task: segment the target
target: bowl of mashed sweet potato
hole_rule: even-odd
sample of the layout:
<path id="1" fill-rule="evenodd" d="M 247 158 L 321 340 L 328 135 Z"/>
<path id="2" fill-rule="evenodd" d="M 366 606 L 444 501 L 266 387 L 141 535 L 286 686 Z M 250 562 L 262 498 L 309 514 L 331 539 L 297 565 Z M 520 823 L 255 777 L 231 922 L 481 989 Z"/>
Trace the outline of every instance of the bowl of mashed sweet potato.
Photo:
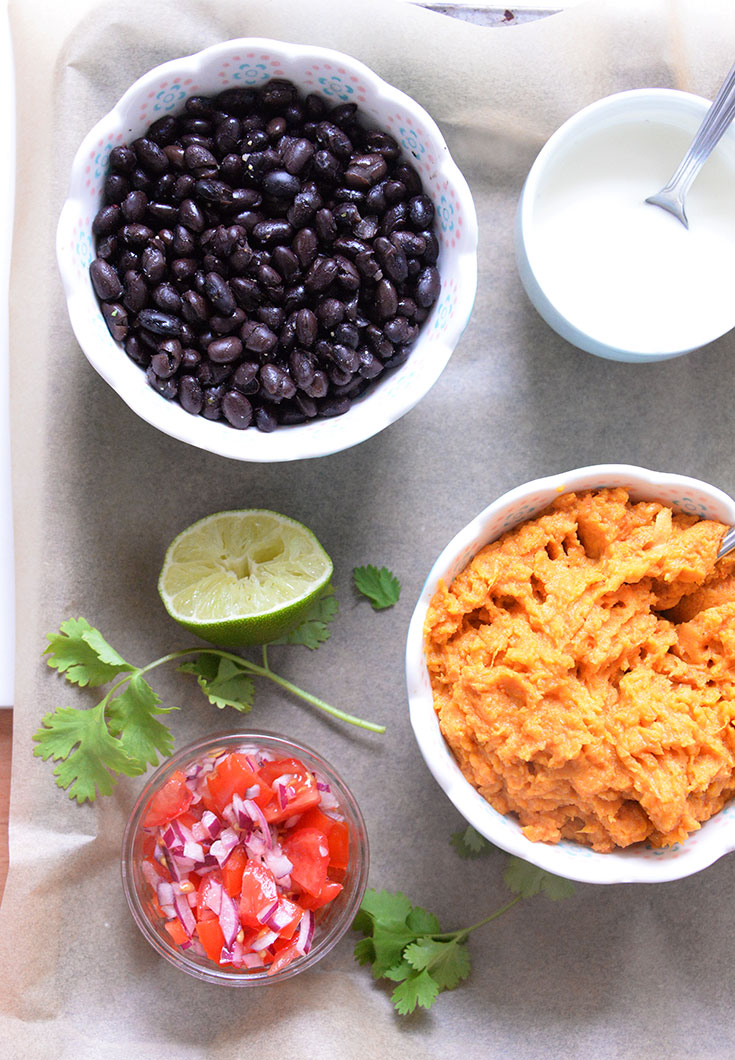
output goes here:
<path id="1" fill-rule="evenodd" d="M 661 882 L 697 872 L 735 848 L 735 554 L 717 560 L 723 534 L 735 521 L 735 501 L 716 487 L 687 477 L 612 464 L 584 468 L 527 483 L 501 496 L 455 536 L 432 567 L 412 618 L 407 641 L 407 681 L 411 721 L 422 754 L 436 780 L 466 820 L 494 844 L 555 874 L 587 882 Z"/>

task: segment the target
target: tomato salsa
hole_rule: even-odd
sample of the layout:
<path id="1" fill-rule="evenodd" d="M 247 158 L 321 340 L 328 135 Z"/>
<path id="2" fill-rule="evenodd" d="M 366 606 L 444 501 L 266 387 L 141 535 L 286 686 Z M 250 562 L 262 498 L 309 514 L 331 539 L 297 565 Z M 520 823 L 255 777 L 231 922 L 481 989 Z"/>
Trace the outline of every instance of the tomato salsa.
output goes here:
<path id="1" fill-rule="evenodd" d="M 268 750 L 250 745 L 200 758 L 183 770 L 176 770 L 151 798 L 141 819 L 144 832 L 142 872 L 148 891 L 145 901 L 152 920 L 162 924 L 175 948 L 205 957 L 221 968 L 275 973 L 309 952 L 319 911 L 340 894 L 349 860 L 350 828 L 328 783 L 296 757 L 280 758 Z"/>

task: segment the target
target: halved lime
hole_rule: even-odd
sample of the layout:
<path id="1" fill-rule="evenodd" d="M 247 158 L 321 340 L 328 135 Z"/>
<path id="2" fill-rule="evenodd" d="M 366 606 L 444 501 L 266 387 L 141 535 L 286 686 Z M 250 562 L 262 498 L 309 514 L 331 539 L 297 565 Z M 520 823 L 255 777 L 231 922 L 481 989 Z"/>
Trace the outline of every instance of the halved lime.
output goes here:
<path id="1" fill-rule="evenodd" d="M 275 512 L 261 509 L 244 509 L 217 513 L 199 520 L 179 534 L 168 548 L 157 587 L 168 613 L 185 628 L 218 645 L 234 647 L 266 643 L 285 635 L 299 624 L 311 604 L 327 587 L 333 571 L 332 562 L 312 532 L 297 521 Z"/>

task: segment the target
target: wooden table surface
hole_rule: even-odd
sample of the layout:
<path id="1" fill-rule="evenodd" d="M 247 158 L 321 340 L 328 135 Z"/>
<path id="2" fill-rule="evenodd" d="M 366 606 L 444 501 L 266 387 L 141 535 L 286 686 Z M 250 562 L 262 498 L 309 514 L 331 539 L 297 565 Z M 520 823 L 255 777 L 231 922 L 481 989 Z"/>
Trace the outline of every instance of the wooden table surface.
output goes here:
<path id="1" fill-rule="evenodd" d="M 12 733 L 12 711 L 8 709 L 0 709 L 0 900 L 1 902 L 8 868 L 8 821 Z"/>

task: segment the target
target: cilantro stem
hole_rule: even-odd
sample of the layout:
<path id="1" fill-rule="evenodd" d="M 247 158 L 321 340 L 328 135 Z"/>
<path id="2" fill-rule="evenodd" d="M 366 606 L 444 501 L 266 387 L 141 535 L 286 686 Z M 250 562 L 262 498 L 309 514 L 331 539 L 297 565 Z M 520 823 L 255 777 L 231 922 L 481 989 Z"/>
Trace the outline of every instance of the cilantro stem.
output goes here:
<path id="1" fill-rule="evenodd" d="M 503 915 L 519 902 L 523 899 L 523 895 L 516 895 L 503 906 L 474 924 L 468 927 L 451 932 L 440 933 L 431 935 L 431 938 L 437 940 L 449 939 L 450 940 L 455 939 L 460 942 L 467 938 L 471 932 L 489 923 Z"/>
<path id="2" fill-rule="evenodd" d="M 117 682 L 113 685 L 102 702 L 108 702 L 114 691 L 134 677 L 142 675 L 166 663 L 175 661 L 189 655 L 208 654 L 231 660 L 250 673 L 267 678 L 297 697 L 342 721 L 381 735 L 386 731 L 386 727 L 360 718 L 340 710 L 295 685 L 270 669 L 267 658 L 267 646 L 263 645 L 263 666 L 238 654 L 215 648 L 198 648 L 184 649 L 165 655 L 141 668 L 128 672 Z"/>

